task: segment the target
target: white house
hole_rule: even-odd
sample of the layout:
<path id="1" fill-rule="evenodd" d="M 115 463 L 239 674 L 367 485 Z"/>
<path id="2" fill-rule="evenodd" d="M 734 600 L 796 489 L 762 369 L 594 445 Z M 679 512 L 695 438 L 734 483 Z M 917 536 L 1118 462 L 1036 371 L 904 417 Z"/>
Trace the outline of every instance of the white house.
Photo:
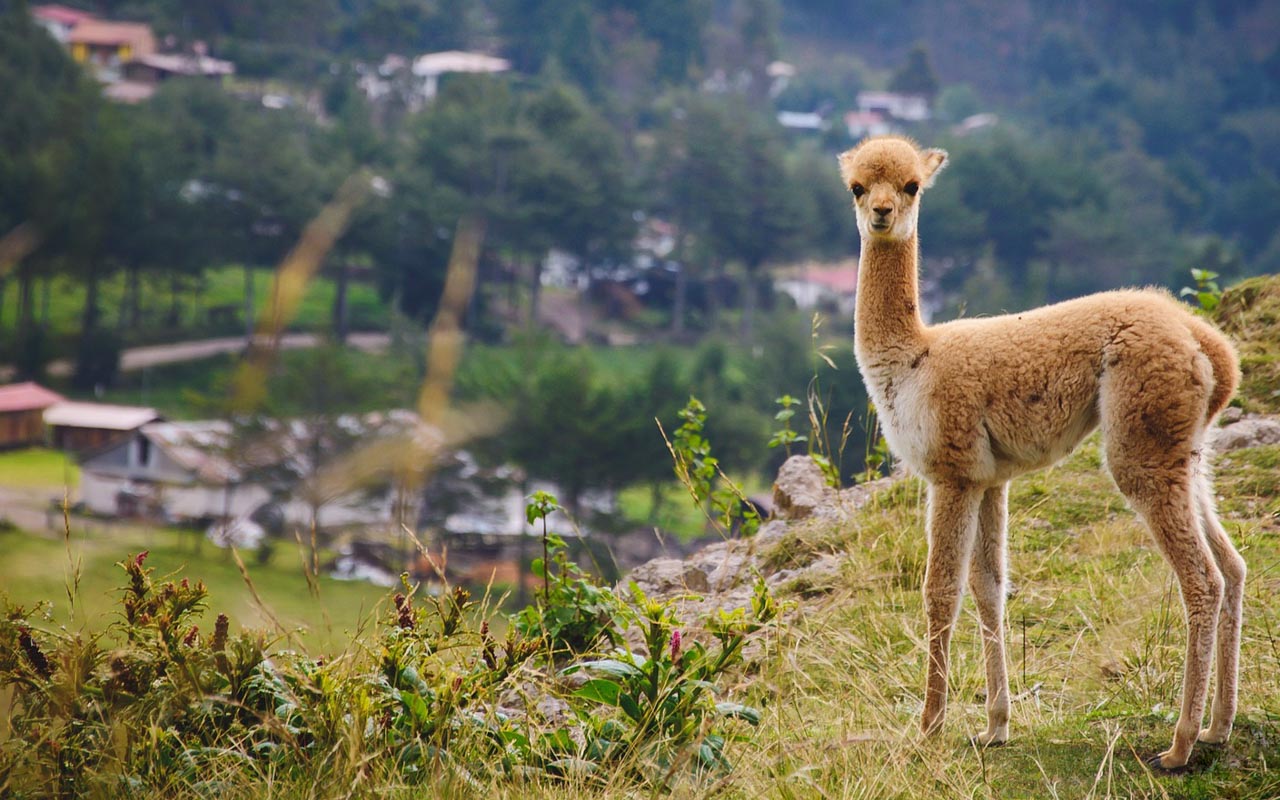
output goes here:
<path id="1" fill-rule="evenodd" d="M 923 121 L 930 118 L 930 111 L 928 99 L 922 95 L 909 94 L 881 91 L 864 91 L 857 94 L 858 110 L 864 112 L 873 112 L 900 120 L 915 122 Z"/>
<path id="2" fill-rule="evenodd" d="M 494 74 L 510 71 L 511 63 L 505 59 L 480 53 L 459 51 L 444 51 L 421 55 L 414 60 L 411 73 L 422 81 L 420 90 L 424 99 L 431 100 L 437 93 L 440 76 L 452 73 Z"/>
<path id="3" fill-rule="evenodd" d="M 231 429 L 224 421 L 182 423 L 152 422 L 139 427 L 129 436 L 112 441 L 82 455 L 80 496 L 87 510 L 107 516 L 148 516 L 178 521 L 234 517 L 249 513 L 270 499 L 270 493 L 262 487 L 243 483 L 239 472 L 219 450 L 224 449 Z"/>

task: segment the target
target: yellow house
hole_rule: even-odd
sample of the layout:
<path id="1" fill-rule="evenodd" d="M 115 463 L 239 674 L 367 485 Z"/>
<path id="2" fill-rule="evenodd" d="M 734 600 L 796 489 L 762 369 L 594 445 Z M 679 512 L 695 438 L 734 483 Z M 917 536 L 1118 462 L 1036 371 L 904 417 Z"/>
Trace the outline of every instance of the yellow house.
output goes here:
<path id="1" fill-rule="evenodd" d="M 90 64 L 99 68 L 116 68 L 140 56 L 150 55 L 156 51 L 156 40 L 149 25 L 91 19 L 82 21 L 70 31 L 67 41 L 72 56 L 77 62 Z"/>

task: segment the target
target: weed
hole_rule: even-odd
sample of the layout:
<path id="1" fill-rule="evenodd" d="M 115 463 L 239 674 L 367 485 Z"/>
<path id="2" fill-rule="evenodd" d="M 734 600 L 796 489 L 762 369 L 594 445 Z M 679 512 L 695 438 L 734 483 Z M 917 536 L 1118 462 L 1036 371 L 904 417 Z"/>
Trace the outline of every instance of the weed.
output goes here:
<path id="1" fill-rule="evenodd" d="M 725 532 L 737 530 L 744 536 L 751 536 L 758 530 L 761 521 L 759 513 L 738 484 L 728 478 L 719 467 L 719 460 L 712 455 L 710 443 L 703 435 L 707 414 L 705 406 L 694 396 L 679 413 L 682 423 L 670 440 L 662 433 L 673 458 L 675 474 L 699 507 L 708 502 L 711 508 L 708 518 Z M 718 480 L 723 481 L 723 486 L 714 487 Z"/>
<path id="2" fill-rule="evenodd" d="M 1216 272 L 1202 269 L 1194 268 L 1190 270 L 1196 287 L 1183 287 L 1179 293 L 1179 297 L 1192 297 L 1198 303 L 1201 313 L 1211 316 L 1221 303 L 1223 292 L 1216 280 L 1220 275 Z"/>
<path id="3" fill-rule="evenodd" d="M 568 556 L 566 543 L 559 537 L 547 532 L 547 517 L 552 511 L 561 509 L 556 498 L 548 493 L 539 491 L 532 495 L 526 507 L 526 516 L 531 524 L 538 520 L 542 522 L 543 558 L 533 560 L 532 571 L 543 580 L 543 601 L 526 607 L 512 616 L 512 625 L 521 635 L 542 641 L 554 660 L 586 653 L 605 641 L 612 645 L 617 643 L 616 629 L 621 624 L 622 604 L 613 591 L 586 574 Z"/>

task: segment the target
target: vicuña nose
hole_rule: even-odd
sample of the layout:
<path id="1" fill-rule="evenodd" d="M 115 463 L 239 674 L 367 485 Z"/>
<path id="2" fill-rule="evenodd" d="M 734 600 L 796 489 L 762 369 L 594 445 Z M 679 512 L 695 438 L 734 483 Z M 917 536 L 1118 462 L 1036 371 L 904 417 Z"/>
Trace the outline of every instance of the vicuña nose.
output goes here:
<path id="1" fill-rule="evenodd" d="M 879 216 L 886 216 L 892 211 L 892 207 L 873 207 L 873 211 Z"/>

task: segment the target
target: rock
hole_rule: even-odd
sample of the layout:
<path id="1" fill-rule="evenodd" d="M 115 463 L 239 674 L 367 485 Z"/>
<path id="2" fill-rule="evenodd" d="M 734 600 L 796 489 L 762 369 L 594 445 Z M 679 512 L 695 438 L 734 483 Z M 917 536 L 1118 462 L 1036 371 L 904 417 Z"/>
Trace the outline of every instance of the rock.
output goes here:
<path id="1" fill-rule="evenodd" d="M 782 570 L 765 579 L 771 589 L 782 589 L 806 595 L 820 594 L 834 590 L 839 585 L 842 560 L 839 556 L 832 554 L 825 554 L 816 561 L 804 568 Z"/>
<path id="2" fill-rule="evenodd" d="M 705 574 L 707 578 L 708 590 L 712 592 L 723 592 L 741 583 L 751 576 L 751 567 L 755 565 L 750 552 L 750 544 L 742 540 L 732 540 L 711 545 L 691 556 L 686 563 Z"/>
<path id="3" fill-rule="evenodd" d="M 1221 412 L 1219 419 L 1220 425 L 1227 425 L 1232 424 L 1238 421 L 1243 417 L 1243 413 L 1242 409 L 1235 407 L 1228 407 Z"/>
<path id="4" fill-rule="evenodd" d="M 1208 443 L 1214 452 L 1221 453 L 1242 448 L 1276 444 L 1280 444 L 1280 418 L 1249 416 L 1223 427 L 1212 429 L 1208 432 Z"/>
<path id="5" fill-rule="evenodd" d="M 789 528 L 786 522 L 780 519 L 771 519 L 760 527 L 754 538 L 756 550 L 760 552 L 767 550 L 783 539 Z"/>
<path id="6" fill-rule="evenodd" d="M 674 595 L 690 593 L 704 593 L 710 590 L 707 573 L 690 562 L 668 558 L 662 558 L 648 562 L 636 568 L 621 582 L 621 586 L 626 587 L 633 581 L 648 595 L 659 597 L 669 597 Z"/>
<path id="7" fill-rule="evenodd" d="M 820 508 L 836 506 L 838 497 L 836 492 L 828 485 L 820 467 L 810 457 L 798 455 L 788 458 L 781 468 L 773 487 L 773 497 L 776 515 L 784 519 L 802 519 L 812 515 Z"/>
<path id="8" fill-rule="evenodd" d="M 891 478 L 883 478 L 849 487 L 839 492 L 839 506 L 847 513 L 858 509 L 865 505 L 875 493 L 888 488 L 895 483 L 897 479 Z"/>

